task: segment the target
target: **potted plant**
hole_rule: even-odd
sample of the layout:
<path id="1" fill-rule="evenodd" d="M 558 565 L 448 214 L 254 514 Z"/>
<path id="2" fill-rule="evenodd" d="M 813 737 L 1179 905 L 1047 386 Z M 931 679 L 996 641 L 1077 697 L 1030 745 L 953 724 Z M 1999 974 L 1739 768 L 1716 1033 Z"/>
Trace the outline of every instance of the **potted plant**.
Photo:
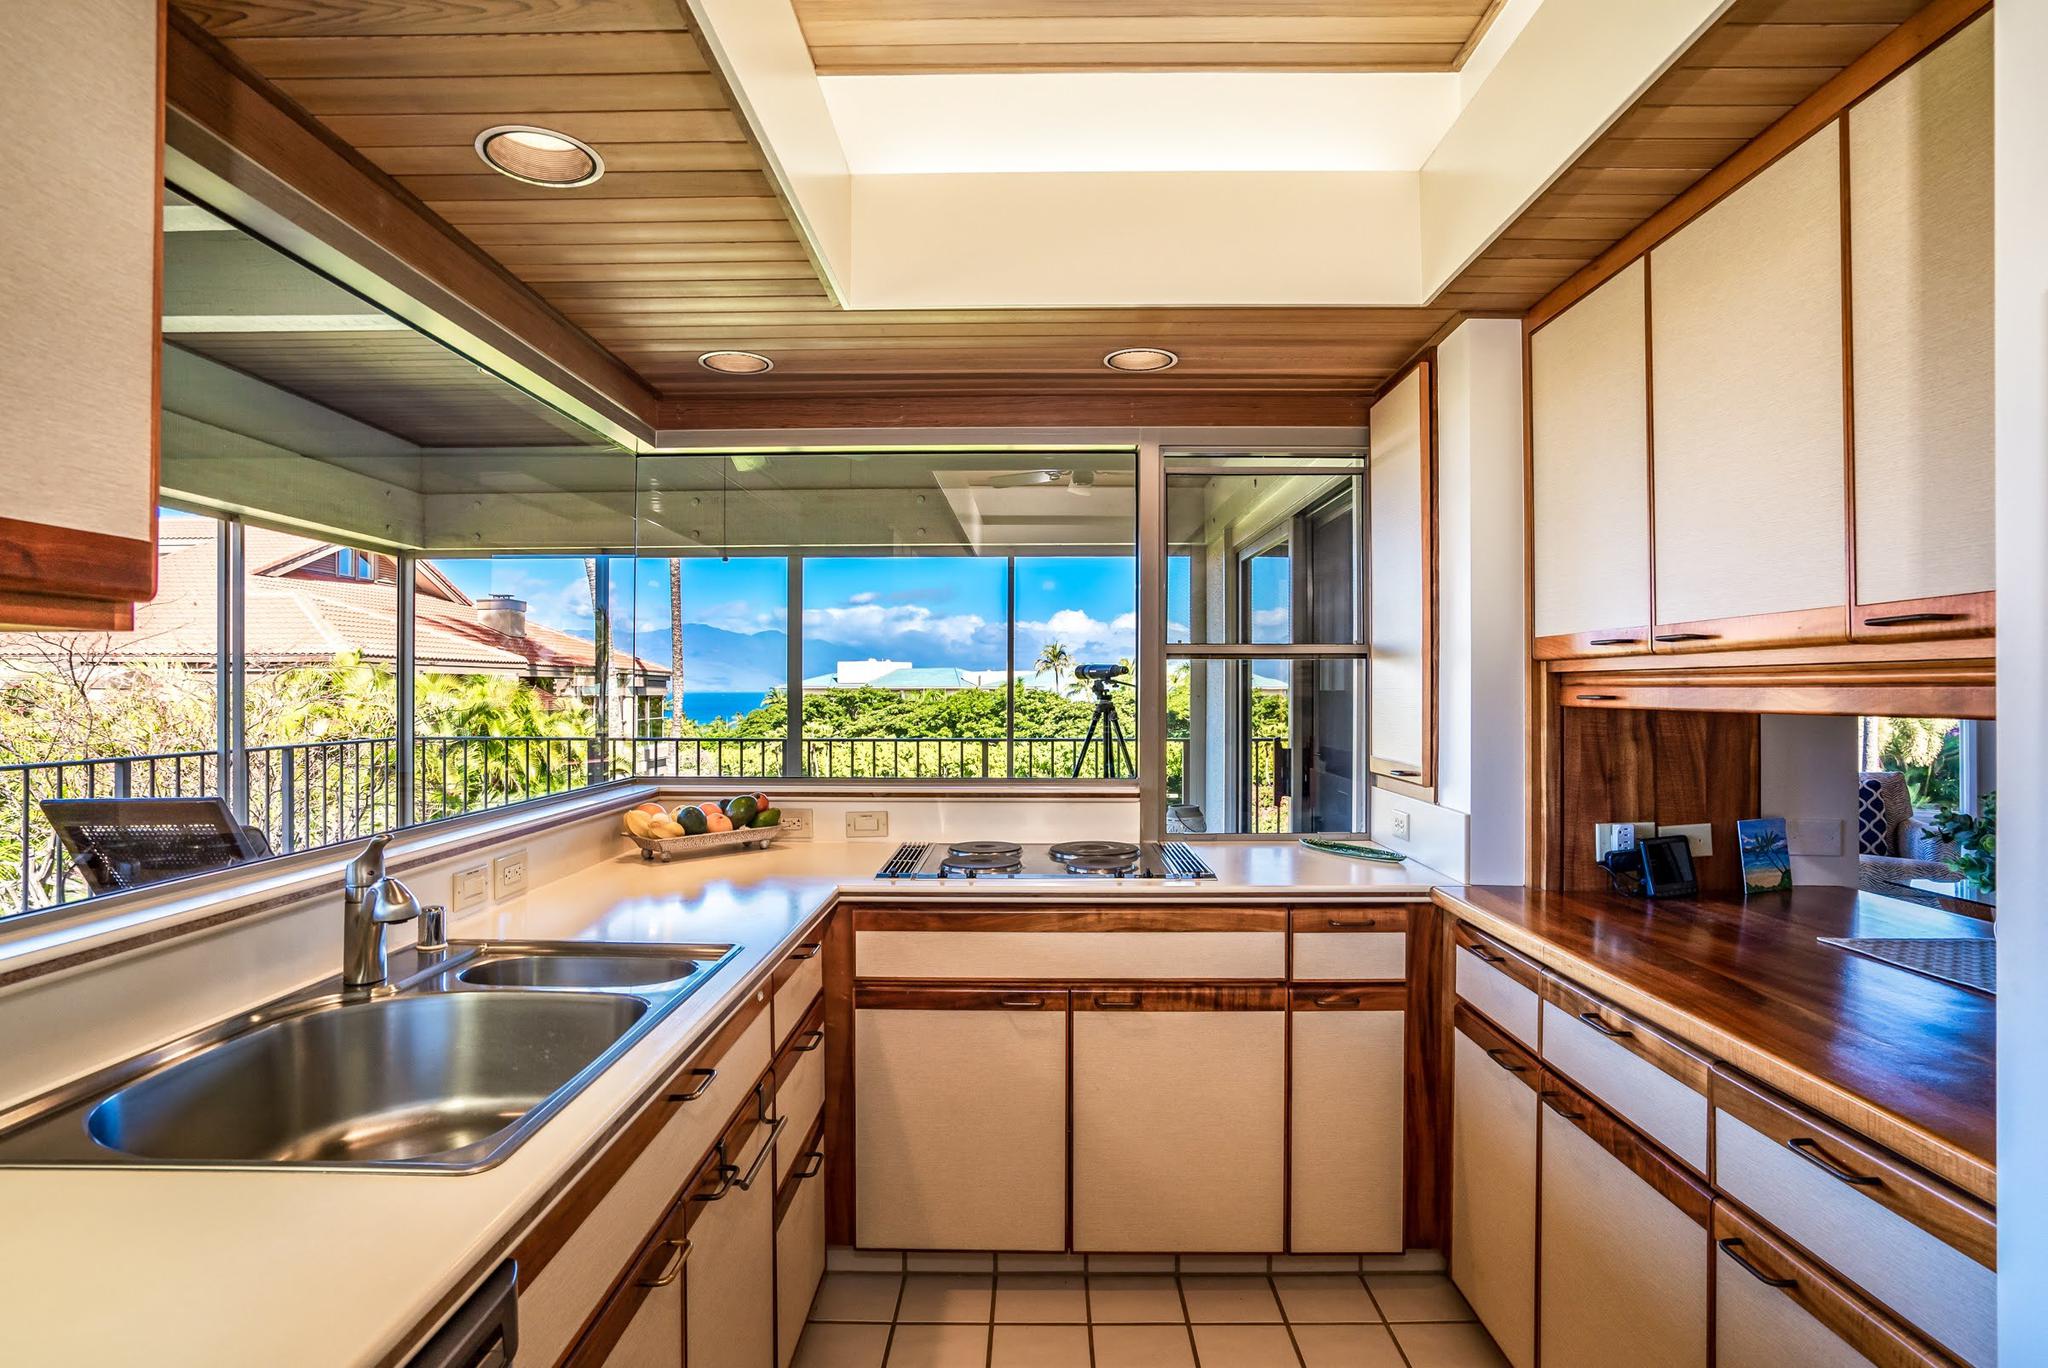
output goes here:
<path id="1" fill-rule="evenodd" d="M 1942 842 L 1953 842 L 1956 854 L 1943 862 L 1965 883 L 1989 892 L 1995 890 L 1995 820 L 1996 796 L 1995 792 L 1982 795 L 1979 814 L 1973 816 L 1944 803 L 1928 826 L 1929 831 Z"/>

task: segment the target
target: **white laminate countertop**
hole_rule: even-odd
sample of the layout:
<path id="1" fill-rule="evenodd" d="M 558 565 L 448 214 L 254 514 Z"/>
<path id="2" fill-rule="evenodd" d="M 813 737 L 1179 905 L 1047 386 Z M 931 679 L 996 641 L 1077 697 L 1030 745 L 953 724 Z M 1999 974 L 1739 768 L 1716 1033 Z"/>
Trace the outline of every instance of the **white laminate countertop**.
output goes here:
<path id="1" fill-rule="evenodd" d="M 455 923 L 459 939 L 733 942 L 742 947 L 731 962 L 497 1166 L 472 1175 L 294 1170 L 0 1169 L 0 1363 L 278 1368 L 373 1364 L 397 1351 L 457 1283 L 502 1243 L 661 1077 L 685 1060 L 837 896 L 1045 897 L 1054 887 L 1093 902 L 1423 895 L 1450 880 L 1425 867 L 1348 860 L 1280 841 L 1198 846 L 1219 877 L 1197 882 L 1088 881 L 1084 892 L 1061 880 L 944 881 L 874 879 L 893 842 L 783 843 L 769 849 L 659 865 L 627 853 Z"/>

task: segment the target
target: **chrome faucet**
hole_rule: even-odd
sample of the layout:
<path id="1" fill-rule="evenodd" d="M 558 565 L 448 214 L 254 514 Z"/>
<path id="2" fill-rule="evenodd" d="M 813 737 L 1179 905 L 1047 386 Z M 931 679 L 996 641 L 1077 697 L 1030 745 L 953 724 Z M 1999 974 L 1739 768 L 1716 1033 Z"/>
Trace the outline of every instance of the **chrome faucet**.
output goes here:
<path id="1" fill-rule="evenodd" d="M 371 989 L 384 982 L 388 974 L 384 940 L 385 926 L 419 918 L 423 907 L 402 882 L 384 873 L 384 852 L 390 836 L 383 833 L 372 838 L 361 852 L 346 866 L 344 888 L 344 943 L 342 981 L 344 989 Z"/>

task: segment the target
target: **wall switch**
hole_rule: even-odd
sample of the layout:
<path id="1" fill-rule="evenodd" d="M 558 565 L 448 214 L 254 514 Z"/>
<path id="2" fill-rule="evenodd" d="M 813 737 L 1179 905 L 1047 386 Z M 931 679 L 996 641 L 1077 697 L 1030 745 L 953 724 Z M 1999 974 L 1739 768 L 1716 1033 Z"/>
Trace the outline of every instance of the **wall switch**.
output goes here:
<path id="1" fill-rule="evenodd" d="M 780 824 L 782 839 L 807 841 L 814 839 L 813 811 L 808 808 L 785 808 L 781 810 L 782 814 Z"/>
<path id="2" fill-rule="evenodd" d="M 493 865 L 494 900 L 501 901 L 522 895 L 526 891 L 528 870 L 527 853 L 523 848 L 494 858 Z"/>
<path id="3" fill-rule="evenodd" d="M 1391 815 L 1391 827 L 1393 839 L 1406 840 L 1410 839 L 1411 828 L 1410 824 L 1411 816 L 1407 810 L 1395 809 Z"/>
<path id="4" fill-rule="evenodd" d="M 478 864 L 455 872 L 452 878 L 451 910 L 458 913 L 483 906 L 490 896 L 490 870 L 487 864 Z"/>
<path id="5" fill-rule="evenodd" d="M 859 838 L 886 837 L 888 833 L 888 812 L 884 810 L 848 810 L 845 820 L 845 832 L 848 839 Z"/>
<path id="6" fill-rule="evenodd" d="M 1799 856 L 1822 857 L 1841 856 L 1844 852 L 1844 825 L 1841 819 L 1793 818 L 1787 821 L 1788 854 Z"/>
<path id="7" fill-rule="evenodd" d="M 1683 836 L 1687 840 L 1691 854 L 1695 859 L 1713 855 L 1712 826 L 1707 823 L 1665 825 L 1660 828 L 1658 834 L 1666 836 Z"/>

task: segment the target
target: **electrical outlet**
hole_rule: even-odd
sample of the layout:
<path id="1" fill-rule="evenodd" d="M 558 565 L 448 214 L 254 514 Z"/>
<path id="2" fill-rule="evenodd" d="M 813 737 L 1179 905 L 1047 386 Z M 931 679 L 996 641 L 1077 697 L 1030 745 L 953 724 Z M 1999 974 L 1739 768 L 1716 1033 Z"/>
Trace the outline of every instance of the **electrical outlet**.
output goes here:
<path id="1" fill-rule="evenodd" d="M 887 837 L 889 825 L 887 810 L 848 810 L 845 819 L 845 834 L 849 839 L 860 838 Z"/>
<path id="2" fill-rule="evenodd" d="M 1633 850 L 1639 841 L 1659 833 L 1657 826 L 1649 822 L 1618 822 L 1614 823 L 1599 823 L 1595 825 L 1595 855 L 1597 859 L 1615 851 Z"/>
<path id="3" fill-rule="evenodd" d="M 1788 818 L 1788 853 L 1792 855 L 1818 857 L 1842 856 L 1844 852 L 1844 824 L 1840 819 Z"/>
<path id="4" fill-rule="evenodd" d="M 812 840 L 814 836 L 813 813 L 809 808 L 786 808 L 782 809 L 780 825 L 783 840 Z"/>
<path id="5" fill-rule="evenodd" d="M 455 871 L 452 880 L 451 910 L 458 913 L 482 907 L 488 899 L 490 891 L 490 867 L 484 863 Z"/>
<path id="6" fill-rule="evenodd" d="M 1396 808 L 1391 815 L 1391 829 L 1393 838 L 1399 840 L 1409 840 L 1411 829 L 1410 823 L 1411 817 L 1408 811 Z"/>
<path id="7" fill-rule="evenodd" d="M 1660 828 L 1659 834 L 1666 836 L 1682 836 L 1687 839 L 1691 855 L 1695 858 L 1710 857 L 1713 853 L 1712 826 L 1706 823 L 1668 825 Z"/>
<path id="8" fill-rule="evenodd" d="M 495 901 L 502 901 L 522 895 L 526 890 L 528 869 L 527 852 L 522 848 L 496 857 L 492 864 L 494 891 L 493 896 Z"/>

